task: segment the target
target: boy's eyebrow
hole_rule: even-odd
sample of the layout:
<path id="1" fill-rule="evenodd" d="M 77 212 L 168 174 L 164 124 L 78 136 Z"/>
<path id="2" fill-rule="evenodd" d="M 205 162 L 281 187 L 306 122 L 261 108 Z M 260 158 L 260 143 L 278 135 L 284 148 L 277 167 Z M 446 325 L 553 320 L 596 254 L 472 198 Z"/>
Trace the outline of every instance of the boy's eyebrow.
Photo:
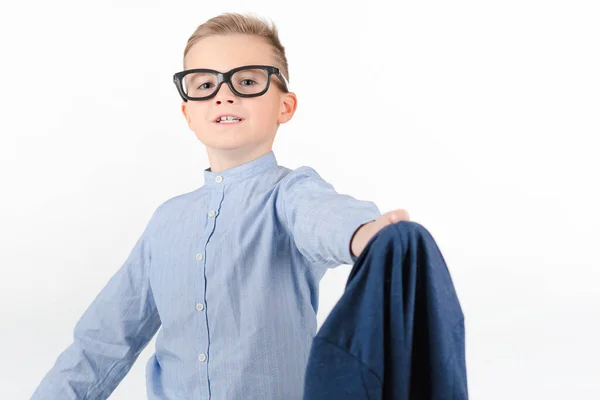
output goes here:
<path id="1" fill-rule="evenodd" d="M 190 67 L 186 68 L 186 71 L 189 70 L 196 70 L 201 69 L 206 70 L 215 71 L 219 72 L 217 70 L 209 68 L 201 67 L 197 67 L 191 68 Z"/>
<path id="2" fill-rule="evenodd" d="M 256 65 L 265 66 L 270 66 L 275 64 L 269 63 L 258 63 L 254 62 L 256 63 L 249 63 L 241 64 L 235 67 L 224 70 L 222 69 L 217 69 L 205 67 L 195 67 L 193 68 L 189 67 L 185 69 L 187 70 L 191 70 L 202 69 L 223 73 L 225 73 L 237 68 L 248 66 Z"/>
<path id="3" fill-rule="evenodd" d="M 197 72 L 192 75 L 186 75 L 189 76 L 193 76 L 210 75 L 214 75 L 210 72 Z"/>

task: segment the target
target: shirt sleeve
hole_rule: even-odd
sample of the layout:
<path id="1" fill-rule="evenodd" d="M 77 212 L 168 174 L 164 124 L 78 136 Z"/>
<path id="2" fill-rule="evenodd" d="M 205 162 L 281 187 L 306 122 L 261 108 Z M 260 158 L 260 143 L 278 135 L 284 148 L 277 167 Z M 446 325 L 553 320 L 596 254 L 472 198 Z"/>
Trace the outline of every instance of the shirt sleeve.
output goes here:
<path id="1" fill-rule="evenodd" d="M 58 357 L 53 366 L 43 378 L 33 395 L 31 400 L 72 400 L 79 399 L 94 400 L 107 399 L 128 372 L 142 351 L 157 331 L 161 323 L 154 301 L 148 277 L 148 271 L 151 258 L 150 239 L 151 226 L 156 216 L 156 210 L 152 217 L 123 264 L 94 299 L 74 327 L 74 341 Z"/>
<path id="2" fill-rule="evenodd" d="M 283 221 L 291 235 L 299 251 L 312 263 L 323 264 L 329 267 L 334 267 L 343 264 L 353 264 L 359 256 L 352 256 L 350 246 L 353 235 L 360 226 L 381 216 L 381 212 L 373 202 L 357 199 L 349 195 L 338 193 L 332 185 L 326 181 L 311 167 L 303 166 L 289 173 L 281 183 L 279 200 L 282 205 Z"/>

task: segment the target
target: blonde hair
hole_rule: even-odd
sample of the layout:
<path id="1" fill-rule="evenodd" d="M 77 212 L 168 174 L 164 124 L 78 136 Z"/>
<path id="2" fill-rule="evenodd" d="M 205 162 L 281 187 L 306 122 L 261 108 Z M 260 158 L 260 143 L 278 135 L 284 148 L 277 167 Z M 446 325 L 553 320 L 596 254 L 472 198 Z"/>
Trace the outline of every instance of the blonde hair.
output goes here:
<path id="1" fill-rule="evenodd" d="M 186 59 L 191 49 L 196 43 L 205 38 L 211 36 L 233 34 L 244 34 L 264 38 L 273 49 L 273 54 L 276 65 L 289 83 L 288 64 L 284 47 L 280 41 L 277 28 L 273 22 L 251 14 L 228 13 L 224 13 L 210 19 L 198 26 L 194 32 L 190 37 L 185 48 L 183 62 L 185 68 Z"/>

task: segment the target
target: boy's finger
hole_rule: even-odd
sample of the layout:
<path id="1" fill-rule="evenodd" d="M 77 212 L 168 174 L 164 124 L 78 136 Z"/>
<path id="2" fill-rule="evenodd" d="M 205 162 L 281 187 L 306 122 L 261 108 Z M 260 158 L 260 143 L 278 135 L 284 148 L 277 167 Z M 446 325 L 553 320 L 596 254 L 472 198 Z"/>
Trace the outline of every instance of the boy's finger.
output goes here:
<path id="1" fill-rule="evenodd" d="M 399 210 L 395 210 L 388 213 L 389 215 L 389 220 L 393 223 L 395 223 L 401 221 L 410 221 L 410 217 L 407 211 L 402 209 L 397 209 Z"/>

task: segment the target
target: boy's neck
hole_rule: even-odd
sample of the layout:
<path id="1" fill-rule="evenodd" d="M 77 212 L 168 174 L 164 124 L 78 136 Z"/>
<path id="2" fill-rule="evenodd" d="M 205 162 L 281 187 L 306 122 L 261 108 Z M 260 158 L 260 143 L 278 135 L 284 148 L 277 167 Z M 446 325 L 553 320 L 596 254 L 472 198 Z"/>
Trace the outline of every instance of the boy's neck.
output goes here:
<path id="1" fill-rule="evenodd" d="M 207 149 L 207 153 L 210 166 L 210 171 L 218 173 L 235 167 L 257 159 L 271 151 L 272 151 L 272 146 L 260 146 L 249 151 L 246 149 L 233 149 L 229 150 L 215 149 Z"/>

